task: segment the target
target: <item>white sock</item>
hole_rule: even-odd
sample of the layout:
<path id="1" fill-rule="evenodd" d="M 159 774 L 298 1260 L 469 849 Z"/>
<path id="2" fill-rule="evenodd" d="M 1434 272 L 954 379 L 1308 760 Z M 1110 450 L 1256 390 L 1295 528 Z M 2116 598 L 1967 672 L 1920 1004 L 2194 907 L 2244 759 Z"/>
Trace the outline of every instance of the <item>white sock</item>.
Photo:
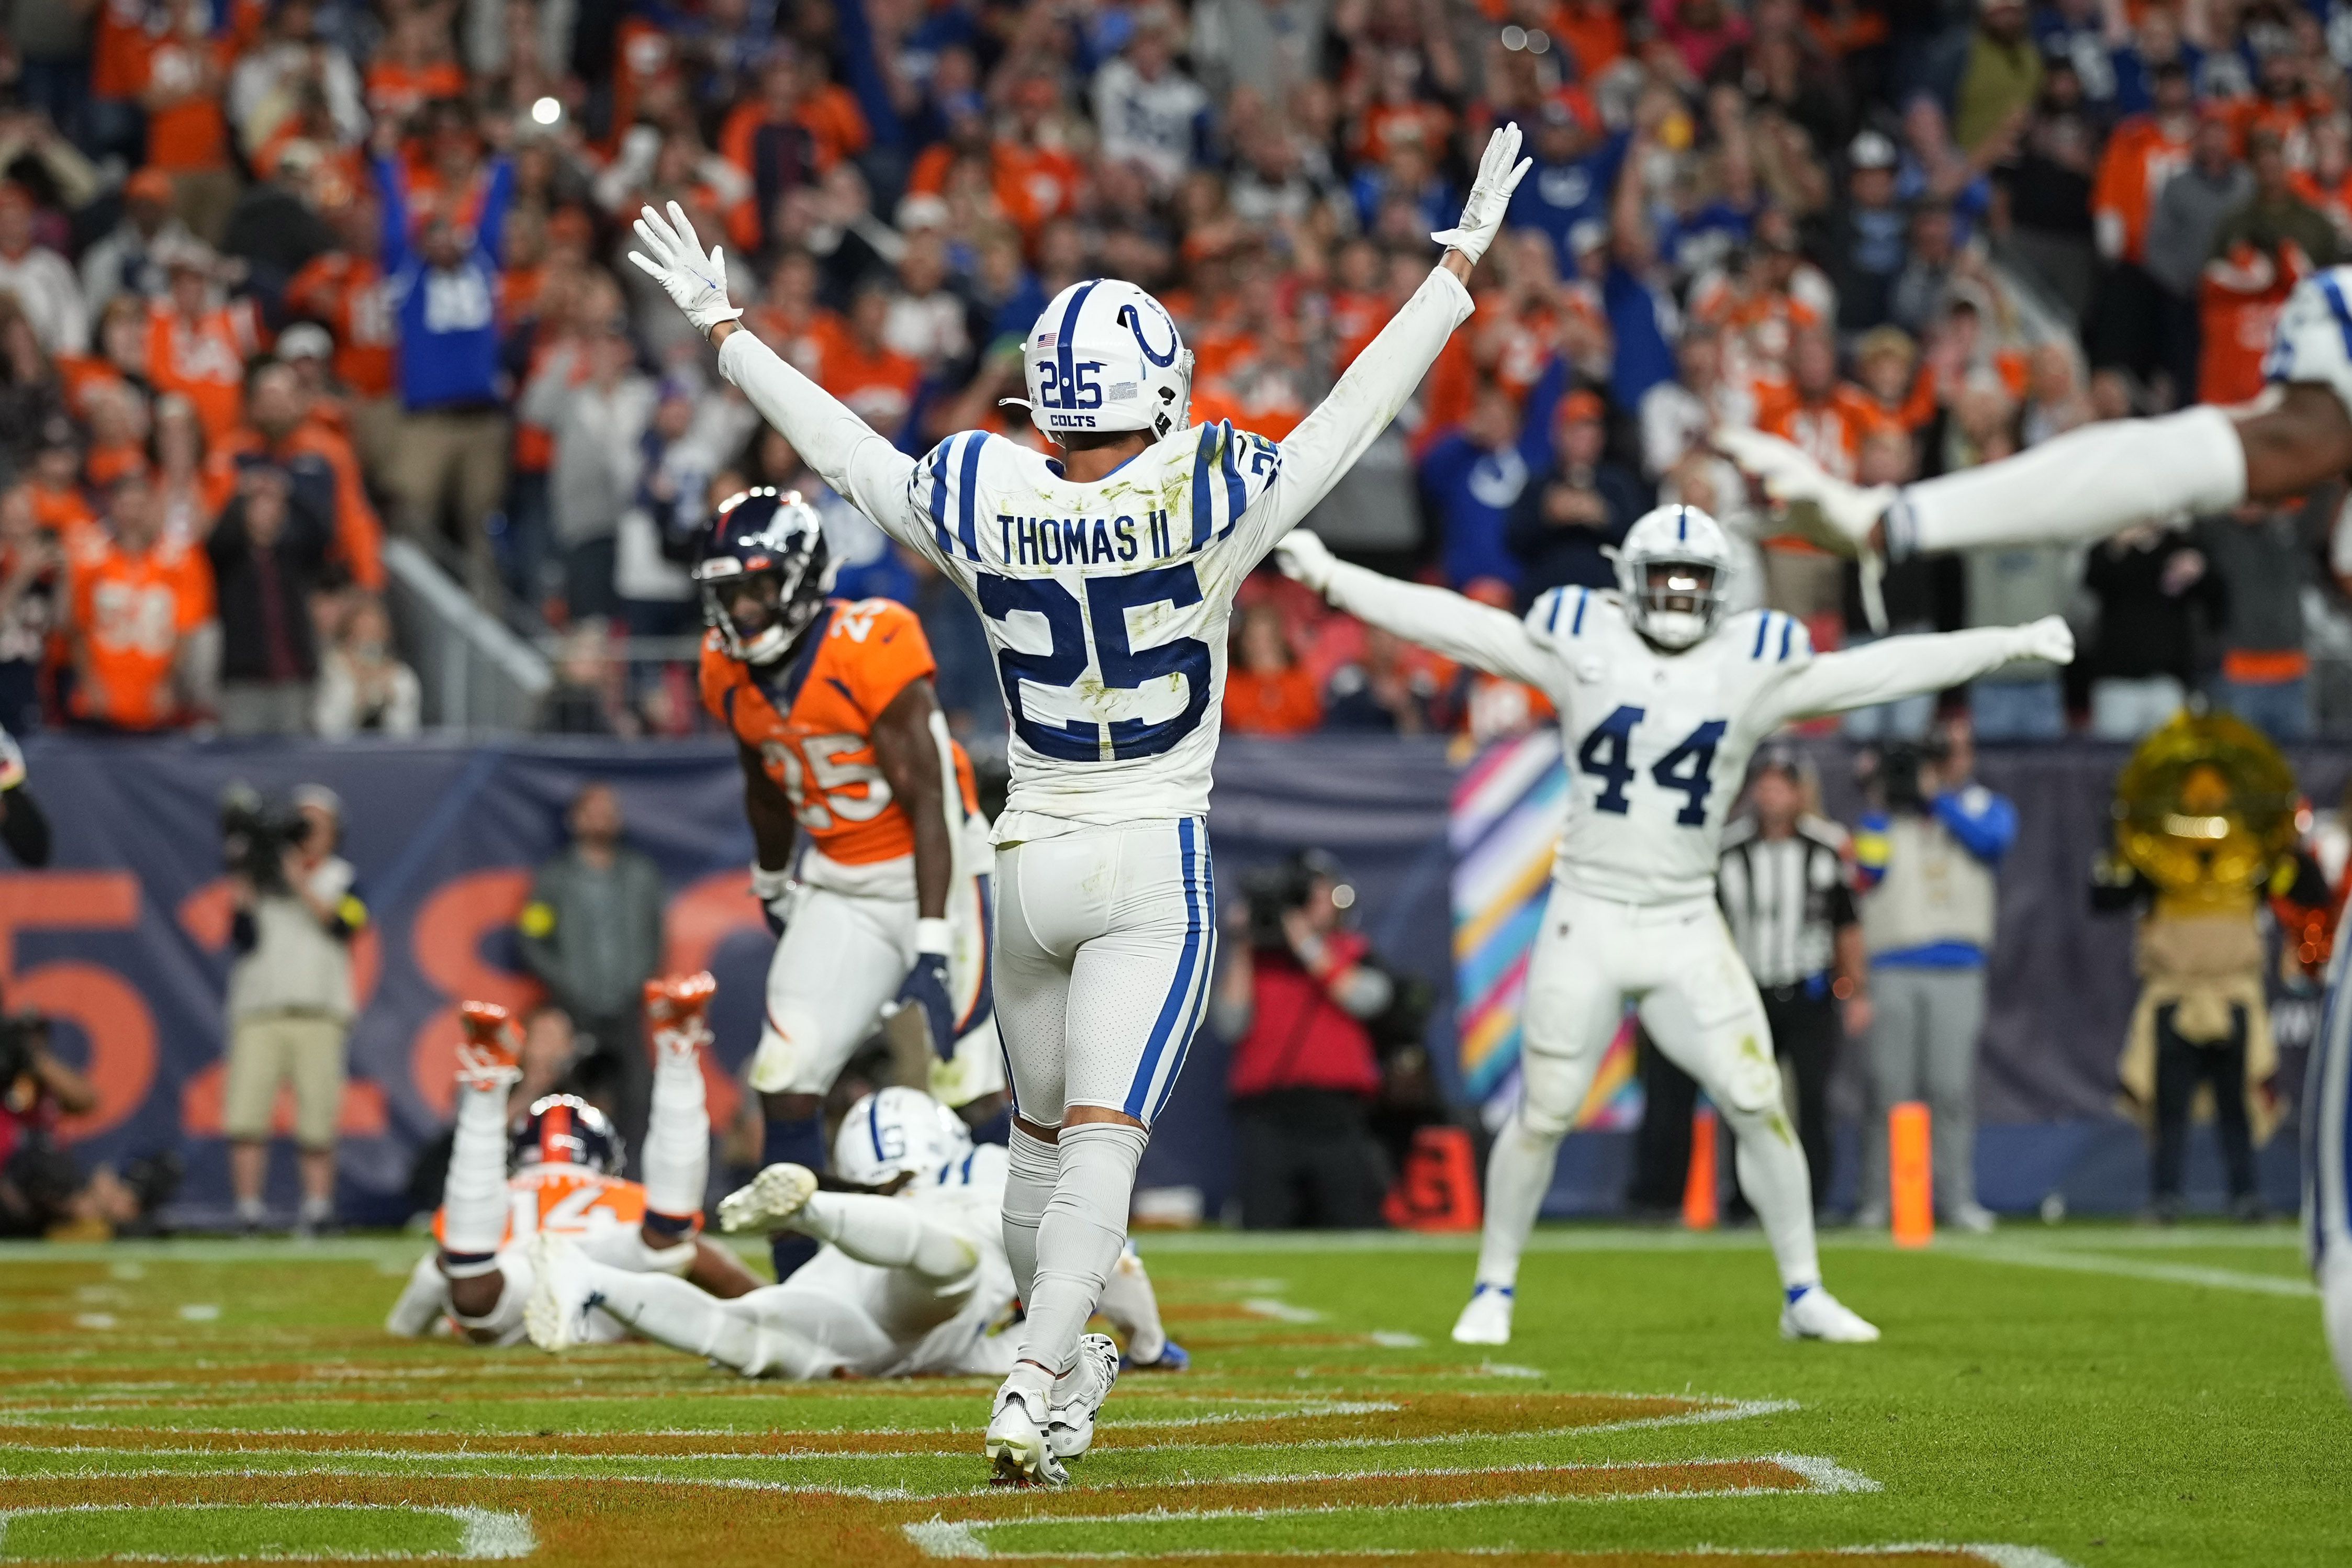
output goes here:
<path id="1" fill-rule="evenodd" d="M 444 1194 L 442 1242 L 446 1271 L 454 1278 L 487 1271 L 506 1234 L 508 1220 L 506 1085 L 488 1088 L 459 1087 L 456 1129 Z M 453 1268 L 445 1260 L 452 1255 L 462 1260 Z"/>
<path id="2" fill-rule="evenodd" d="M 703 1210 L 707 1194 L 710 1138 L 704 1079 L 696 1057 L 661 1051 L 654 1081 L 643 1165 L 648 1214 L 670 1220 L 681 1235 Z"/>
<path id="3" fill-rule="evenodd" d="M 2088 425 L 2009 458 L 1907 486 L 1886 517 L 1890 552 L 1895 555 L 2000 545 L 2097 541 L 2142 521 L 2226 510 L 2246 497 L 2245 453 L 2232 420 L 2219 407 L 2202 405 L 2160 418 Z"/>
<path id="4" fill-rule="evenodd" d="M 237 1217 L 241 1222 L 258 1223 L 267 1215 L 263 1199 L 257 1195 L 250 1197 L 240 1197 L 236 1200 L 236 1210 Z"/>
<path id="5" fill-rule="evenodd" d="M 882 1268 L 908 1269 L 929 1281 L 943 1283 L 969 1275 L 980 1259 L 970 1243 L 925 1215 L 912 1205 L 895 1197 L 822 1192 L 812 1194 L 789 1228 L 833 1245 L 856 1261 Z"/>
<path id="6" fill-rule="evenodd" d="M 1134 1176 L 1149 1136 L 1143 1129 L 1123 1123 L 1093 1121 L 1064 1126 L 1059 1134 L 1060 1174 L 1037 1231 L 1035 1271 L 1018 1358 L 1058 1373 L 1074 1364 L 1079 1339 L 1124 1245 Z"/>
<path id="7" fill-rule="evenodd" d="M 299 1215 L 304 1221 L 314 1223 L 322 1222 L 331 1218 L 333 1210 L 332 1198 L 328 1196 L 306 1195 L 300 1200 Z"/>
<path id="8" fill-rule="evenodd" d="M 1030 1296 L 1037 1264 L 1038 1228 L 1054 1191 L 1059 1170 L 1059 1153 L 1055 1144 L 1028 1135 L 1016 1122 L 1010 1134 L 1008 1173 L 1002 1211 L 1003 1238 L 1018 1296 L 1025 1304 Z"/>
<path id="9" fill-rule="evenodd" d="M 1805 1154 L 1785 1113 L 1776 1107 L 1754 1114 L 1727 1109 L 1719 1102 L 1718 1110 L 1736 1139 L 1735 1166 L 1740 1189 L 1755 1212 L 1770 1245 L 1784 1289 L 1818 1284 L 1821 1277 L 1812 1211 L 1810 1174 Z"/>
<path id="10" fill-rule="evenodd" d="M 1521 1255 L 1551 1184 L 1561 1134 L 1538 1131 L 1528 1127 L 1521 1115 L 1515 1114 L 1495 1141 L 1487 1165 L 1485 1220 L 1475 1282 L 1507 1289 L 1514 1288 Z"/>
<path id="11" fill-rule="evenodd" d="M 1166 1349 L 1167 1338 L 1160 1318 L 1154 1289 L 1140 1259 L 1130 1245 L 1123 1249 L 1102 1290 L 1099 1310 L 1124 1339 L 1127 1355 L 1139 1363 L 1155 1362 Z"/>

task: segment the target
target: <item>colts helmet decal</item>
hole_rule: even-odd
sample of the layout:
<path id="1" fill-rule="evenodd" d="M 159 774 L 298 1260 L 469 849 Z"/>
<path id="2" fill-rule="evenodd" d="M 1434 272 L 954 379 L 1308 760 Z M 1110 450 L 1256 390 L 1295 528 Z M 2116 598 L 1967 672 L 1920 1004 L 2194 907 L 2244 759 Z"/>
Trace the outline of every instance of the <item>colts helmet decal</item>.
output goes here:
<path id="1" fill-rule="evenodd" d="M 820 612 L 837 570 L 825 544 L 821 519 L 798 492 L 762 488 L 740 492 L 721 502 L 703 535 L 692 572 L 707 624 L 718 634 L 730 658 L 752 664 L 768 664 L 788 654 Z"/>
<path id="2" fill-rule="evenodd" d="M 1148 291 L 1120 279 L 1091 279 L 1070 285 L 1056 295 L 1035 322 L 1023 347 L 1028 410 L 1038 429 L 1057 439 L 1073 433 L 1144 431 L 1156 441 L 1187 426 L 1193 360 L 1168 310 Z"/>

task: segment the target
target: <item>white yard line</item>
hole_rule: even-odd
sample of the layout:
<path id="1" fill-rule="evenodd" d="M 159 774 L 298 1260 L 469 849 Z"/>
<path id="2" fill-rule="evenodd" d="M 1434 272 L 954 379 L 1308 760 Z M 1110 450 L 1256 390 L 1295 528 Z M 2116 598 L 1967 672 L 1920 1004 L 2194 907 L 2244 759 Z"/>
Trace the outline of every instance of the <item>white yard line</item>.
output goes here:
<path id="1" fill-rule="evenodd" d="M 2319 1292 L 2308 1279 L 2137 1258 L 2116 1258 L 2041 1247 L 2017 1247 L 1997 1242 L 1973 1241 L 1939 1249 L 1943 1256 L 1968 1261 L 2011 1265 L 2295 1299 L 2315 1299 Z"/>

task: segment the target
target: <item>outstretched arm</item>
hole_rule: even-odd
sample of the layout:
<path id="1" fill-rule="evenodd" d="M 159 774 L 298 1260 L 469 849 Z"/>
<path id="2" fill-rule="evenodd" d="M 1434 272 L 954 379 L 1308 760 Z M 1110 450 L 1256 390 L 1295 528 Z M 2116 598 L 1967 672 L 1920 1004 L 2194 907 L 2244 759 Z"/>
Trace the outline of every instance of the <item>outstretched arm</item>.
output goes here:
<path id="1" fill-rule="evenodd" d="M 2017 659 L 2037 658 L 2062 665 L 2074 660 L 2074 638 L 2063 619 L 2054 615 L 2023 626 L 1990 627 L 1944 634 L 1894 637 L 1853 649 L 1815 657 L 1764 698 L 1756 719 L 1764 731 L 1793 720 L 1832 714 L 1957 686 Z"/>
<path id="2" fill-rule="evenodd" d="M 1520 132 L 1514 122 L 1493 132 L 1458 226 L 1431 236 L 1448 247 L 1436 269 L 1343 374 L 1323 402 L 1281 444 L 1277 475 L 1241 525 L 1250 532 L 1242 553 L 1254 562 L 1292 529 L 1329 490 L 1391 423 L 1455 330 L 1473 311 L 1465 284 L 1502 222 L 1512 193 L 1531 164 L 1519 159 Z"/>
<path id="3" fill-rule="evenodd" d="M 1276 550 L 1283 572 L 1322 594 L 1336 607 L 1438 653 L 1493 674 L 1520 680 L 1559 698 L 1559 661 L 1516 616 L 1441 588 L 1402 582 L 1334 559 L 1318 536 L 1300 530 L 1285 539 Z"/>
<path id="4" fill-rule="evenodd" d="M 917 515 L 907 498 L 916 462 L 740 325 L 740 311 L 729 302 L 723 252 L 716 246 L 706 253 L 682 208 L 671 202 L 667 220 L 647 205 L 635 226 L 645 250 L 630 252 L 631 261 L 658 280 L 695 327 L 719 347 L 719 370 L 827 483 L 896 540 L 929 555 L 934 551 L 928 519 Z"/>

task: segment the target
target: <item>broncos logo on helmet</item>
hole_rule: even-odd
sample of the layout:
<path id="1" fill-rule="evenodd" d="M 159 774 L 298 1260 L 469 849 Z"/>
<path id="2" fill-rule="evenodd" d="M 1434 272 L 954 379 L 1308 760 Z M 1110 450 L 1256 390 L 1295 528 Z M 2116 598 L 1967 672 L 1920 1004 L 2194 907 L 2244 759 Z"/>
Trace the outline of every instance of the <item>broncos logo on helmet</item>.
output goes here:
<path id="1" fill-rule="evenodd" d="M 718 634 L 729 657 L 752 664 L 769 664 L 788 653 L 819 613 L 835 575 L 817 512 L 796 492 L 764 487 L 740 492 L 720 503 L 703 537 L 693 571 L 707 624 Z"/>
<path id="2" fill-rule="evenodd" d="M 625 1141 L 600 1110 L 576 1095 L 551 1094 L 535 1100 L 512 1133 L 511 1162 L 516 1170 L 535 1166 L 577 1166 L 605 1175 L 616 1174 L 625 1163 Z"/>

